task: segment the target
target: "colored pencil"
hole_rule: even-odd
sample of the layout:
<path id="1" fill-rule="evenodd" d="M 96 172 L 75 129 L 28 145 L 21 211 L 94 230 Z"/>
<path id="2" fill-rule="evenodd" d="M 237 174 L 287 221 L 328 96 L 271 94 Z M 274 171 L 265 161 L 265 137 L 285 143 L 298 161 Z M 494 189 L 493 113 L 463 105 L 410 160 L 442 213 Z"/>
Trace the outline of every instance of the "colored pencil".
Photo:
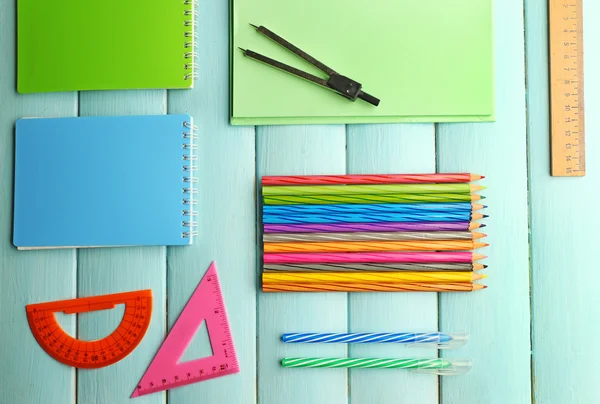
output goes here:
<path id="1" fill-rule="evenodd" d="M 316 214 L 316 215 L 339 214 L 368 214 L 391 213 L 413 214 L 416 213 L 451 213 L 470 212 L 484 209 L 485 205 L 463 202 L 457 203 L 428 203 L 406 204 L 342 204 L 320 205 L 265 205 L 263 208 L 263 214 L 268 215 L 280 215 L 284 216 Z"/>
<path id="2" fill-rule="evenodd" d="M 434 240 L 430 241 L 367 241 L 345 242 L 335 242 L 271 243 L 264 244 L 264 253 L 290 253 L 313 252 L 359 252 L 392 251 L 465 251 L 477 249 L 488 246 L 488 244 L 469 240 Z"/>
<path id="3" fill-rule="evenodd" d="M 477 213 L 465 212 L 463 213 L 430 213 L 408 214 L 398 214 L 394 213 L 384 214 L 361 214 L 319 215 L 298 215 L 290 216 L 268 215 L 263 215 L 263 223 L 268 224 L 291 224 L 314 223 L 367 223 L 390 222 L 456 222 L 478 220 L 488 216 Z"/>
<path id="4" fill-rule="evenodd" d="M 487 257 L 469 252 L 388 252 L 386 253 L 273 253 L 263 254 L 264 264 L 293 263 L 396 263 L 470 263 Z"/>
<path id="5" fill-rule="evenodd" d="M 299 176 L 266 176 L 262 177 L 262 186 L 297 185 L 332 185 L 337 184 L 350 185 L 373 184 L 391 183 L 396 184 L 421 183 L 464 183 L 479 180 L 485 178 L 484 176 L 466 173 L 436 173 L 432 174 L 385 174 L 363 175 L 327 175 L 323 176 L 319 175 Z"/>
<path id="6" fill-rule="evenodd" d="M 367 194 L 345 195 L 281 195 L 263 196 L 263 204 L 270 205 L 308 204 L 312 205 L 329 204 L 366 204 L 389 203 L 441 203 L 464 202 L 475 202 L 486 198 L 477 194 L 463 193 L 417 194 L 396 194 L 391 194 L 371 195 Z"/>
<path id="7" fill-rule="evenodd" d="M 474 185 L 466 183 L 452 183 L 448 184 L 395 184 L 373 185 L 334 185 L 312 186 L 273 186 L 263 188 L 263 195 L 338 195 L 361 194 L 393 194 L 397 193 L 404 194 L 427 194 L 450 193 L 473 193 L 485 189 L 485 186 Z"/>
<path id="8" fill-rule="evenodd" d="M 292 283 L 290 284 L 267 284 L 262 287 L 263 292 L 330 292 L 334 291 L 341 292 L 470 292 L 480 290 L 487 287 L 481 284 L 465 283 L 441 284 L 429 284 L 425 283 L 417 284 L 358 284 L 338 283 L 316 284 L 298 284 Z"/>
<path id="9" fill-rule="evenodd" d="M 347 263 L 345 264 L 265 264 L 262 269 L 266 272 L 333 272 L 338 271 L 342 272 L 357 271 L 374 271 L 378 272 L 393 271 L 480 271 L 488 266 L 476 263 L 450 263 L 444 264 L 440 263 L 434 264 L 430 264 L 424 263 L 420 264 L 384 263 Z"/>
<path id="10" fill-rule="evenodd" d="M 378 223 L 346 223 L 324 224 L 264 224 L 264 233 L 279 233 L 334 232 L 369 232 L 402 231 L 406 232 L 423 231 L 463 231 L 472 230 L 484 227 L 486 225 L 475 222 L 464 221 L 462 222 L 400 222 Z"/>
<path id="11" fill-rule="evenodd" d="M 262 274 L 262 279 L 263 285 L 280 284 L 324 284 L 333 283 L 340 284 L 344 283 L 370 284 L 374 283 L 395 284 L 434 283 L 439 284 L 471 282 L 486 278 L 486 275 L 470 272 L 453 272 L 449 271 L 435 272 L 336 272 L 302 273 L 298 272 L 294 273 L 275 273 L 267 272 Z"/>
<path id="12" fill-rule="evenodd" d="M 417 240 L 476 240 L 486 237 L 486 234 L 476 232 L 462 231 L 432 231 L 430 232 L 361 232 L 339 233 L 269 233 L 263 234 L 263 243 L 270 243 L 301 242 L 322 242 L 345 241 L 387 241 L 396 240 L 400 241 Z"/>

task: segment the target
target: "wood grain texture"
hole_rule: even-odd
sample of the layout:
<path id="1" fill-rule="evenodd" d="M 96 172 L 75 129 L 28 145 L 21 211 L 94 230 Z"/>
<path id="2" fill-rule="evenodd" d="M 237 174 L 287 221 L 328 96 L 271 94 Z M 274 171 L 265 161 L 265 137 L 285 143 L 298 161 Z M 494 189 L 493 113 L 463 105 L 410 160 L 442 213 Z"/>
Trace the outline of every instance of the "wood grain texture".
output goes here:
<path id="1" fill-rule="evenodd" d="M 435 172 L 435 129 L 433 124 L 412 125 L 348 125 L 347 170 L 348 174 L 377 173 L 424 173 Z M 350 332 L 411 331 L 436 331 L 438 326 L 438 302 L 436 293 L 351 293 L 349 297 L 349 328 Z M 415 403 L 432 404 L 438 402 L 438 378 L 432 375 L 416 374 L 410 372 L 384 369 L 349 370 L 350 396 L 352 404 L 369 403 L 386 404 Z M 399 347 L 392 344 L 349 345 L 349 357 L 437 357 L 437 350 Z"/>
<path id="2" fill-rule="evenodd" d="M 284 356 L 347 356 L 347 347 L 343 344 L 322 345 L 286 344 L 280 341 L 283 332 L 303 332 L 320 331 L 343 332 L 347 331 L 347 293 L 279 293 L 267 294 L 259 292 L 257 301 L 258 331 L 258 403 L 263 404 L 279 404 L 284 402 L 346 404 L 348 391 L 347 371 L 343 369 L 283 369 L 279 363 Z M 257 180 L 264 175 L 344 174 L 346 169 L 346 135 L 344 126 L 291 126 L 287 127 L 257 127 Z M 261 273 L 260 245 L 256 273 Z M 260 181 L 257 181 L 258 195 L 260 195 Z M 258 202 L 258 212 L 262 210 Z"/>
<path id="3" fill-rule="evenodd" d="M 15 2 L 1 0 L 0 5 L 0 184 L 0 309 L 0 375 L 0 403 L 33 403 L 66 404 L 75 402 L 75 370 L 57 362 L 44 352 L 34 338 L 27 323 L 25 305 L 32 303 L 72 298 L 76 293 L 75 250 L 47 251 L 17 251 L 12 244 L 13 200 L 14 128 L 16 118 L 28 117 L 73 116 L 77 114 L 77 95 L 73 93 L 32 95 L 25 96 L 16 94 L 16 79 Z M 75 316 L 60 319 L 64 330 L 74 335 L 75 331 Z"/>
<path id="4" fill-rule="evenodd" d="M 599 162 L 596 157 L 600 144 L 597 134 L 600 130 L 600 119 L 596 111 L 600 110 L 600 80 L 596 72 L 600 71 L 600 53 L 598 46 L 599 35 L 600 4 L 593 0 L 584 1 L 584 20 L 586 87 L 587 165 L 587 175 L 582 178 L 550 178 L 548 71 L 547 32 L 547 2 L 543 0 L 528 0 L 526 10 L 527 26 L 529 167 L 530 171 L 531 236 L 533 324 L 533 390 L 535 402 L 539 404 L 568 403 L 592 403 L 598 400 L 597 375 L 600 370 L 600 347 L 590 341 L 590 336 L 598 334 L 600 327 L 596 320 L 600 312 L 600 300 L 596 286 L 600 278 L 595 263 L 596 258 L 593 233 L 600 225 L 599 215 L 589 215 L 589 205 L 598 199 Z"/>
<path id="5" fill-rule="evenodd" d="M 79 250 L 78 259 L 78 293 L 81 297 L 85 296 L 124 292 L 145 289 L 152 289 L 153 297 L 153 311 L 150 326 L 139 346 L 126 358 L 111 366 L 95 370 L 77 370 L 78 378 L 77 403 L 130 403 L 128 399 L 164 338 L 166 326 L 165 322 L 166 288 L 166 260 L 164 247 L 132 247 L 85 250 Z M 80 315 L 78 319 L 78 337 L 84 340 L 100 339 L 111 333 L 121 320 L 123 313 L 122 308 Z M 165 393 L 159 393 L 141 397 L 141 402 L 156 404 L 165 402 Z"/>
<path id="6" fill-rule="evenodd" d="M 464 376 L 442 378 L 442 403 L 449 404 L 459 403 L 514 404 L 529 403 L 531 399 L 530 384 L 530 324 L 527 180 L 525 121 L 523 5 L 521 0 L 495 1 L 495 13 L 497 112 L 497 122 L 477 124 L 443 124 L 438 126 L 438 169 L 442 172 L 468 171 L 485 174 L 486 178 L 483 183 L 489 187 L 484 192 L 490 217 L 485 220 L 489 236 L 486 240 L 492 246 L 480 252 L 491 256 L 484 264 L 489 264 L 486 290 L 474 293 L 443 295 L 440 304 L 440 327 L 445 330 L 470 331 L 470 340 L 466 346 L 455 352 L 449 352 L 443 356 L 465 357 L 473 359 L 473 369 Z"/>
<path id="7" fill-rule="evenodd" d="M 376 404 L 412 402 L 429 404 L 440 403 L 531 404 L 529 271 L 523 6 L 519 0 L 495 1 L 497 101 L 498 123 L 446 124 L 437 126 L 438 171 L 468 171 L 486 174 L 489 238 L 488 289 L 480 293 L 440 296 L 439 327 L 446 331 L 468 331 L 472 336 L 466 347 L 443 355 L 472 358 L 474 367 L 468 375 L 442 379 L 439 398 L 436 377 L 399 371 L 321 369 L 282 369 L 278 362 L 283 356 L 312 355 L 432 356 L 437 353 L 389 346 L 302 345 L 284 344 L 279 339 L 282 332 L 323 331 L 431 330 L 438 324 L 435 295 L 374 294 L 262 294 L 259 290 L 260 247 L 256 240 L 257 178 L 263 175 L 434 171 L 434 139 L 432 125 L 257 127 L 229 127 L 228 4 L 200 2 L 200 78 L 191 91 L 132 91 L 80 93 L 65 93 L 21 96 L 15 93 L 15 1 L 0 0 L 0 181 L 0 333 L 0 403 L 89 404 L 124 403 L 212 260 L 217 262 L 242 373 L 136 399 L 148 403 L 188 404 L 202 402 L 277 404 L 281 403 Z M 26 116 L 76 116 L 80 106 L 82 115 L 190 113 L 199 127 L 199 237 L 192 247 L 147 247 L 82 250 L 30 251 L 17 251 L 12 245 L 12 208 L 14 120 Z M 588 175 L 583 179 L 550 178 L 547 53 L 547 8 L 545 0 L 526 0 L 527 27 L 529 167 L 533 325 L 533 394 L 537 404 L 595 403 L 597 396 L 595 381 L 599 351 L 588 339 L 597 332 L 598 299 L 590 230 L 600 226 L 599 220 L 584 208 L 597 198 L 598 163 L 593 159 L 600 119 L 592 113 L 587 116 Z M 146 338 L 128 358 L 109 368 L 78 372 L 53 360 L 37 345 L 26 323 L 25 304 L 129 290 L 153 288 L 155 312 Z M 85 338 L 103 337 L 118 323 L 120 310 L 60 318 L 67 332 Z M 585 0 L 586 72 L 600 69 L 598 50 L 600 3 Z M 600 108 L 600 81 L 589 73 L 586 78 L 586 107 L 590 112 Z"/>
<path id="8" fill-rule="evenodd" d="M 188 113 L 194 117 L 194 122 L 198 127 L 198 171 L 194 173 L 198 178 L 198 210 L 199 234 L 193 246 L 167 248 L 168 266 L 168 327 L 172 326 L 212 261 L 216 263 L 241 371 L 237 374 L 179 388 L 168 392 L 168 404 L 189 404 L 201 401 L 209 403 L 254 403 L 256 399 L 256 341 L 255 204 L 255 133 L 253 127 L 233 127 L 229 125 L 229 25 L 228 2 L 210 2 L 201 1 L 197 9 L 201 21 L 198 28 L 199 78 L 195 81 L 193 90 L 174 90 L 168 92 L 168 113 Z M 209 348 L 199 342 L 185 356 L 191 357 Z"/>

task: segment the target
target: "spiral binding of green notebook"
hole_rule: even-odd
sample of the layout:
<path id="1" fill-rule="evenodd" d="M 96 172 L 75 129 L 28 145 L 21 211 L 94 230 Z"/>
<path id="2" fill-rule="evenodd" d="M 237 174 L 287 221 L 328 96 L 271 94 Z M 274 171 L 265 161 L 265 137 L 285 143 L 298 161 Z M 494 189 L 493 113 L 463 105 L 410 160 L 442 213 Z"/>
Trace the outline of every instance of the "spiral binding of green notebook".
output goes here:
<path id="1" fill-rule="evenodd" d="M 18 67 L 17 90 L 22 93 L 92 90 L 142 89 L 157 88 L 192 88 L 195 75 L 194 0 L 104 0 L 98 1 L 64 0 L 41 1 L 37 0 L 18 0 Z"/>

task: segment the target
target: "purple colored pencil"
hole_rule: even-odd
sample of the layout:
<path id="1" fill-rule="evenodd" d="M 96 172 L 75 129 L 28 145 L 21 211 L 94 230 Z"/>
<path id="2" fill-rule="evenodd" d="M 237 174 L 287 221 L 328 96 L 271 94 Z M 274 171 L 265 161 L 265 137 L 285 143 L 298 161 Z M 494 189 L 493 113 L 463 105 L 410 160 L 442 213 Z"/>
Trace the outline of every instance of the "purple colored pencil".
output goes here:
<path id="1" fill-rule="evenodd" d="M 295 233 L 326 232 L 374 232 L 397 231 L 467 231 L 477 227 L 483 227 L 486 225 L 481 225 L 467 221 L 460 222 L 400 222 L 378 223 L 347 223 L 325 224 L 264 224 L 264 233 L 284 233 L 291 232 Z"/>

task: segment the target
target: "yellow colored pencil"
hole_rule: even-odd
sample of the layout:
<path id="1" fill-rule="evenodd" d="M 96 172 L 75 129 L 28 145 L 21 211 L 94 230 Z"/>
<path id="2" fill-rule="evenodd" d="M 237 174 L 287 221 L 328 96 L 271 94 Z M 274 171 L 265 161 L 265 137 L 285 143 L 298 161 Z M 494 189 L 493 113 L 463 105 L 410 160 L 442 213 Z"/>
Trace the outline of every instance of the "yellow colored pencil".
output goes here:
<path id="1" fill-rule="evenodd" d="M 486 275 L 470 272 L 452 272 L 448 271 L 432 272 L 416 272 L 405 271 L 401 272 L 320 272 L 316 273 L 302 272 L 282 272 L 278 273 L 268 272 L 262 274 L 263 285 L 283 283 L 281 284 L 315 284 L 338 283 L 385 283 L 389 284 L 408 283 L 453 283 L 470 282 L 481 279 L 486 278 Z"/>
<path id="2" fill-rule="evenodd" d="M 489 245 L 487 243 L 475 242 L 471 240 L 434 240 L 430 241 L 381 241 L 335 242 L 300 242 L 278 243 L 264 243 L 264 253 L 317 252 L 364 252 L 387 251 L 466 251 L 481 248 Z"/>

